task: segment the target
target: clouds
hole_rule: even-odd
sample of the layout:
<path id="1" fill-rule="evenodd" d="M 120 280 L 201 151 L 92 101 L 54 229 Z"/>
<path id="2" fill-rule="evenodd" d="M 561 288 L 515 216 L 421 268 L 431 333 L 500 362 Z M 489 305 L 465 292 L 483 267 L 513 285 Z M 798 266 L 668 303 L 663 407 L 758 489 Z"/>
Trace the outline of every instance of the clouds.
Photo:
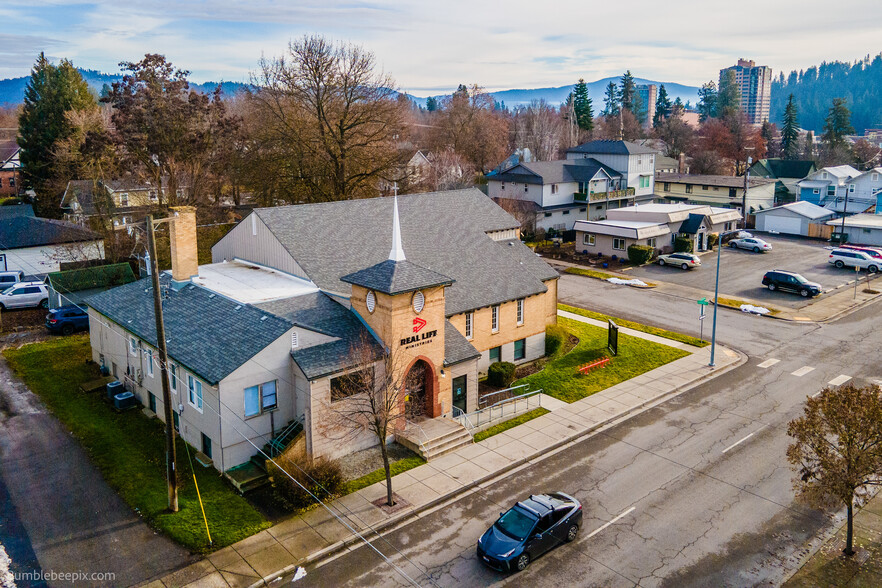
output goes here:
<path id="1" fill-rule="evenodd" d="M 0 11 L 7 33 L 0 37 L 0 78 L 26 75 L 40 50 L 55 58 L 68 57 L 78 66 L 116 73 L 118 61 L 137 61 L 145 52 L 162 53 L 178 66 L 191 71 L 194 81 L 217 80 L 246 81 L 261 55 L 281 55 L 290 39 L 314 32 L 361 44 L 375 53 L 378 61 L 408 91 L 420 95 L 449 91 L 461 83 L 479 83 L 490 89 L 553 86 L 617 75 L 629 68 L 638 77 L 695 84 L 716 78 L 719 70 L 742 56 L 784 71 L 834 59 L 850 60 L 880 51 L 882 8 L 877 0 L 841 0 L 834 11 L 822 0 L 743 0 L 738 3 L 720 0 L 683 0 L 668 4 L 647 0 L 579 0 L 483 2 L 456 0 L 430 3 L 383 0 L 142 0 L 136 2 L 103 0 L 91 2 L 6 0 Z"/>

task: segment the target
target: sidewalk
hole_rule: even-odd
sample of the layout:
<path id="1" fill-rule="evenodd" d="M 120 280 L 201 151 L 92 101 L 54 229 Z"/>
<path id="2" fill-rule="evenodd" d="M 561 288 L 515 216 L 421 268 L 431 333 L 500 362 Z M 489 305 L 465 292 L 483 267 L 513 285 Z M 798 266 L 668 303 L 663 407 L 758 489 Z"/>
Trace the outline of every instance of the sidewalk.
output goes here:
<path id="1" fill-rule="evenodd" d="M 410 505 L 390 515 L 371 503 L 385 495 L 385 480 L 327 504 L 351 527 L 370 539 L 383 530 L 532 461 L 541 460 L 555 450 L 571 443 L 616 420 L 638 411 L 662 399 L 727 371 L 746 361 L 745 357 L 720 345 L 716 367 L 708 367 L 710 347 L 697 348 L 645 333 L 622 328 L 626 334 L 690 351 L 687 356 L 571 404 L 557 403 L 547 406 L 552 412 L 482 441 L 465 447 L 393 477 L 393 490 Z M 313 562 L 362 541 L 324 508 L 316 508 L 301 516 L 296 516 L 236 544 L 222 549 L 203 560 L 145 586 L 151 588 L 264 586 L 300 565 Z M 560 311 L 560 316 L 604 327 L 606 323 Z"/>
<path id="2" fill-rule="evenodd" d="M 846 529 L 843 516 L 835 534 L 824 542 L 817 551 L 807 558 L 800 568 L 783 586 L 790 588 L 806 588 L 818 586 L 833 587 L 876 587 L 882 585 L 882 560 L 879 556 L 882 549 L 882 493 L 879 493 L 861 509 L 856 511 L 854 517 L 854 548 L 856 553 L 850 559 L 841 554 L 845 544 Z"/>

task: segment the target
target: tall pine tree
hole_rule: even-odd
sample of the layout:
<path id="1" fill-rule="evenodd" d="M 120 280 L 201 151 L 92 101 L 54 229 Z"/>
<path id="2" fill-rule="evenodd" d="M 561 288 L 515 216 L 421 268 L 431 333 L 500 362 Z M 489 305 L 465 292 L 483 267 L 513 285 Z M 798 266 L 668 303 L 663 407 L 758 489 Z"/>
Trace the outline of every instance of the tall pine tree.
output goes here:
<path id="1" fill-rule="evenodd" d="M 581 129 L 589 132 L 593 130 L 593 112 L 592 101 L 589 96 L 587 86 L 584 79 L 580 78 L 574 89 L 573 96 L 573 106 L 578 127 Z"/>
<path id="2" fill-rule="evenodd" d="M 664 85 L 662 84 L 659 88 L 656 103 L 655 111 L 653 115 L 653 127 L 657 126 L 672 114 L 673 105 L 668 95 Z"/>
<path id="3" fill-rule="evenodd" d="M 637 115 L 638 113 L 634 112 L 634 101 L 636 94 L 636 84 L 630 70 L 627 70 L 621 77 L 619 92 L 619 100 L 622 108 L 632 111 L 633 114 Z"/>
<path id="4" fill-rule="evenodd" d="M 699 100 L 698 109 L 700 122 L 704 122 L 709 118 L 717 118 L 717 91 L 716 84 L 712 81 L 709 82 L 702 85 L 698 92 Z"/>
<path id="5" fill-rule="evenodd" d="M 740 105 L 740 91 L 736 79 L 736 75 L 734 70 L 727 70 L 725 75 L 721 76 L 719 91 L 717 97 L 717 116 L 724 119 L 729 118 L 736 114 Z"/>
<path id="6" fill-rule="evenodd" d="M 64 139 L 71 133 L 71 127 L 65 115 L 68 111 L 96 108 L 96 102 L 87 84 L 69 60 L 63 60 L 56 66 L 49 62 L 42 52 L 34 65 L 25 93 L 23 108 L 19 120 L 18 144 L 22 149 L 20 155 L 24 187 L 32 188 L 38 196 L 34 206 L 39 216 L 60 217 L 59 198 L 52 185 L 56 170 L 53 149 L 57 141 Z"/>
<path id="7" fill-rule="evenodd" d="M 606 88 L 604 98 L 604 109 L 602 113 L 605 116 L 617 116 L 619 113 L 620 103 L 620 99 L 618 87 L 614 82 L 610 81 Z"/>
<path id="8" fill-rule="evenodd" d="M 854 133 L 854 129 L 850 121 L 850 112 L 846 105 L 846 100 L 843 98 L 834 98 L 832 105 L 825 120 L 824 131 L 822 139 L 829 149 L 833 149 L 841 146 L 845 144 L 845 136 Z"/>
<path id="9" fill-rule="evenodd" d="M 799 151 L 799 144 L 798 121 L 797 115 L 798 111 L 797 106 L 794 101 L 794 97 L 791 93 L 785 108 L 782 121 L 781 142 L 782 158 L 789 160 L 795 160 L 800 156 Z"/>

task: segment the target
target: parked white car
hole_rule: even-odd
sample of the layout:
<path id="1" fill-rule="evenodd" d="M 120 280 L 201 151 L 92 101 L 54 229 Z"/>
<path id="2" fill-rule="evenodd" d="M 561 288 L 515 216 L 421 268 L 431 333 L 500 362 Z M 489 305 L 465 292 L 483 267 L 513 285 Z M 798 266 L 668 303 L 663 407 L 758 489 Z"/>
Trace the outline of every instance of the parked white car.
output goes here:
<path id="1" fill-rule="evenodd" d="M 729 247 L 751 250 L 756 253 L 764 252 L 772 250 L 772 245 L 761 239 L 754 237 L 750 237 L 748 238 L 740 238 L 729 241 Z"/>
<path id="2" fill-rule="evenodd" d="M 681 252 L 677 253 L 672 253 L 658 256 L 658 264 L 661 266 L 669 265 L 679 267 L 684 270 L 693 268 L 701 265 L 700 259 L 695 255 L 690 253 Z"/>
<path id="3" fill-rule="evenodd" d="M 869 254 L 855 249 L 835 249 L 830 252 L 828 263 L 835 265 L 837 268 L 850 267 L 856 267 L 861 269 L 865 269 L 870 273 L 876 273 L 879 269 L 882 260 L 876 259 Z"/>
<path id="4" fill-rule="evenodd" d="M 20 282 L 7 288 L 0 293 L 0 309 L 7 310 L 5 309 L 35 307 L 48 308 L 48 291 L 46 285 L 41 282 Z"/>

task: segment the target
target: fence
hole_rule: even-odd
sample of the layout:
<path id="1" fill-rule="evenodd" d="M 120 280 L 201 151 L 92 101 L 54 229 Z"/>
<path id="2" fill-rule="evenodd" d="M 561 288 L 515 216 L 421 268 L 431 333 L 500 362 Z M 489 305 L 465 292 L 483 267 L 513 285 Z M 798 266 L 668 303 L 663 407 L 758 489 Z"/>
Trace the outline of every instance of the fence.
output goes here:
<path id="1" fill-rule="evenodd" d="M 813 238 L 817 238 L 826 240 L 830 240 L 835 227 L 824 224 L 814 223 L 810 223 L 808 226 L 808 231 L 807 236 Z"/>
<path id="2" fill-rule="evenodd" d="M 454 406 L 453 419 L 461 424 L 473 435 L 489 427 L 534 409 L 541 407 L 541 397 L 542 389 L 498 401 L 494 404 L 467 414 Z"/>

